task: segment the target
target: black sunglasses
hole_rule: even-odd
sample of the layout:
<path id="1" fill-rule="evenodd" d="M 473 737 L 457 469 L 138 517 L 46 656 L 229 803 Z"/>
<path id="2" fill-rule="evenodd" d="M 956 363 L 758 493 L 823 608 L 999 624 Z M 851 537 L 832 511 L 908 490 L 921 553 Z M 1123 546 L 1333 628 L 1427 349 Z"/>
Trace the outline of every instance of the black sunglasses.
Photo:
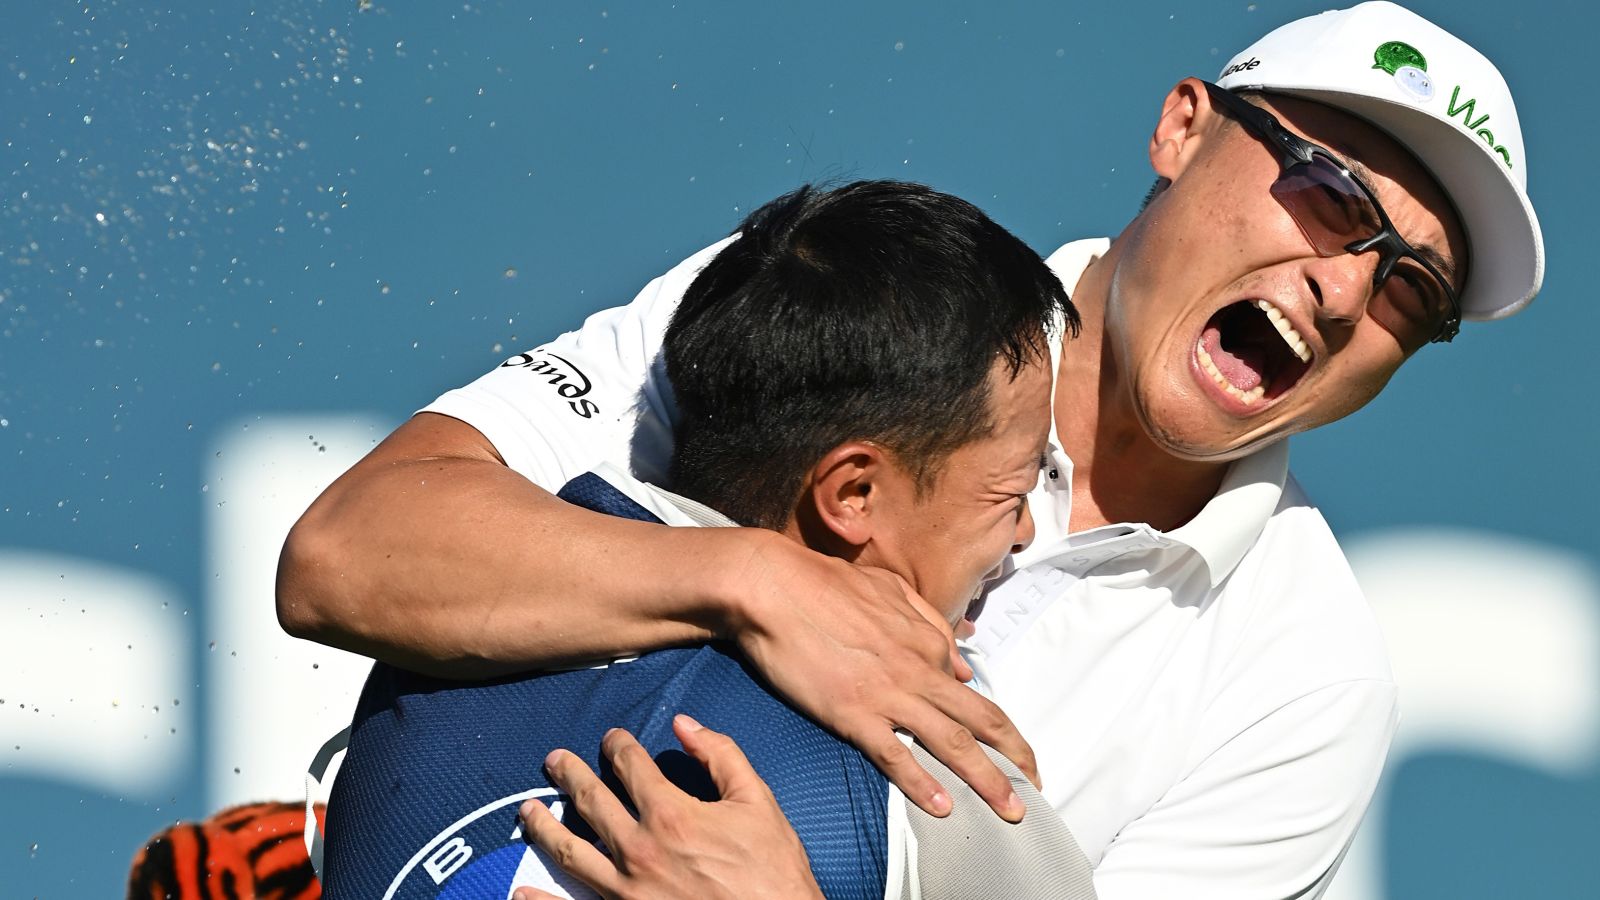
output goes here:
<path id="1" fill-rule="evenodd" d="M 1409 352 L 1428 342 L 1448 342 L 1459 332 L 1460 302 L 1447 277 L 1402 238 L 1370 189 L 1329 151 L 1287 130 L 1271 113 L 1208 81 L 1206 87 L 1213 103 L 1274 150 L 1282 170 L 1270 190 L 1321 257 L 1378 250 L 1381 255 L 1374 277 L 1374 294 L 1367 309 Z M 1404 290 L 1377 290 L 1397 270 L 1406 286 Z"/>

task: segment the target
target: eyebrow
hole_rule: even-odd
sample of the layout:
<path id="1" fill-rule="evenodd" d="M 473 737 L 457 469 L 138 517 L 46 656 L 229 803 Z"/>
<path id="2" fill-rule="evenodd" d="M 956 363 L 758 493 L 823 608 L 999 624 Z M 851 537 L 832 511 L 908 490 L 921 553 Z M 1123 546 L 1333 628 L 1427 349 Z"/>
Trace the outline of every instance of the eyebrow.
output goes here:
<path id="1" fill-rule="evenodd" d="M 1415 244 L 1409 241 L 1405 241 L 1418 256 L 1424 259 L 1442 274 L 1453 287 L 1458 281 L 1458 268 L 1454 259 L 1445 254 L 1432 244 Z M 1350 171 L 1352 175 L 1370 194 L 1373 198 L 1377 198 L 1378 192 L 1374 185 L 1374 174 L 1370 168 L 1358 160 L 1341 152 L 1336 158 Z"/>
<path id="2" fill-rule="evenodd" d="M 1375 175 L 1371 169 L 1359 160 L 1341 151 L 1337 158 L 1368 191 L 1376 198 L 1378 192 L 1374 184 Z"/>
<path id="3" fill-rule="evenodd" d="M 1421 245 L 1411 245 L 1416 254 L 1426 260 L 1443 275 L 1444 275 L 1459 296 L 1461 287 L 1455 287 L 1458 282 L 1458 272 L 1453 258 L 1447 256 L 1433 246 L 1428 244 Z"/>

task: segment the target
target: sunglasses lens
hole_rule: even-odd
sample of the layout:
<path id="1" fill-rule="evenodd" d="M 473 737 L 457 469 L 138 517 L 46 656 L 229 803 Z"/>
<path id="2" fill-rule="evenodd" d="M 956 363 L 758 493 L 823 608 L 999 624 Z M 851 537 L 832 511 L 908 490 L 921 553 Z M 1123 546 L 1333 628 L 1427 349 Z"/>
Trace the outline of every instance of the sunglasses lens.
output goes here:
<path id="1" fill-rule="evenodd" d="M 1352 242 L 1376 234 L 1382 227 L 1376 211 L 1360 186 L 1324 156 L 1317 155 L 1308 163 L 1298 163 L 1287 168 L 1271 188 L 1271 193 L 1292 217 L 1319 254 L 1332 256 L 1341 255 Z"/>
<path id="2" fill-rule="evenodd" d="M 1350 251 L 1351 245 L 1376 236 L 1384 229 L 1382 221 L 1366 192 L 1339 167 L 1319 153 L 1308 163 L 1297 163 L 1288 167 L 1270 189 L 1273 196 L 1293 219 L 1316 251 L 1323 256 L 1337 256 Z M 1394 256 L 1380 262 L 1378 289 L 1367 310 L 1409 352 L 1417 349 L 1435 336 L 1448 313 L 1449 301 L 1437 279 L 1415 260 Z"/>
<path id="3" fill-rule="evenodd" d="M 1393 335 L 1407 352 L 1415 351 L 1438 334 L 1445 319 L 1450 313 L 1450 303 L 1439 282 L 1427 269 L 1412 259 L 1400 258 L 1395 260 L 1391 273 L 1380 285 L 1368 308 L 1368 313 Z"/>

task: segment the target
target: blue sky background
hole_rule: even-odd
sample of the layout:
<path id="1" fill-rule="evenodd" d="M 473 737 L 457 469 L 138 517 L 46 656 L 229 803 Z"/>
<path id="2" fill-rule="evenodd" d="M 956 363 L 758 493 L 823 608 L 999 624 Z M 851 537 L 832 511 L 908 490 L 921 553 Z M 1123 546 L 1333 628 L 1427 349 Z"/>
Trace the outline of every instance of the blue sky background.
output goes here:
<path id="1" fill-rule="evenodd" d="M 1072 238 L 1116 233 L 1152 181 L 1143 150 L 1164 92 L 1183 75 L 1213 77 L 1231 55 L 1277 24 L 1321 9 L 1326 2 L 1004 3 L 421 2 L 284 0 L 202 5 L 111 2 L 9 4 L 0 50 L 0 547 L 70 553 L 157 575 L 191 598 L 202 594 L 203 458 L 221 431 L 249 415 L 283 412 L 372 413 L 391 421 L 602 307 L 627 301 L 647 279 L 730 230 L 751 207 L 807 180 L 889 176 L 917 180 L 971 199 L 1043 253 Z M 1498 325 L 1467 325 L 1453 345 L 1428 347 L 1364 413 L 1295 441 L 1295 471 L 1342 536 L 1413 524 L 1493 529 L 1600 561 L 1593 459 L 1600 443 L 1589 342 L 1600 324 L 1587 274 L 1596 238 L 1593 152 L 1600 139 L 1587 88 L 1600 12 L 1588 4 L 1428 2 L 1411 6 L 1490 53 L 1514 87 L 1528 147 L 1530 190 L 1546 231 L 1549 271 L 1542 297 L 1524 314 Z M 1459 820 L 1522 805 L 1540 808 L 1533 830 L 1509 828 L 1513 867 L 1451 882 L 1444 850 L 1425 843 L 1386 875 L 1396 896 L 1489 896 L 1533 883 L 1557 894 L 1594 879 L 1600 780 L 1558 781 L 1464 757 L 1441 759 L 1401 785 L 1416 800 L 1398 815 Z M 0 772 L 0 804 L 29 816 L 0 826 L 0 869 L 17 873 L 19 895 L 114 892 L 130 848 L 165 821 L 207 811 L 201 791 L 180 785 L 160 808 Z M 51 855 L 49 848 L 87 830 L 97 835 L 93 852 Z M 1512 649 L 1493 665 L 1527 665 Z"/>

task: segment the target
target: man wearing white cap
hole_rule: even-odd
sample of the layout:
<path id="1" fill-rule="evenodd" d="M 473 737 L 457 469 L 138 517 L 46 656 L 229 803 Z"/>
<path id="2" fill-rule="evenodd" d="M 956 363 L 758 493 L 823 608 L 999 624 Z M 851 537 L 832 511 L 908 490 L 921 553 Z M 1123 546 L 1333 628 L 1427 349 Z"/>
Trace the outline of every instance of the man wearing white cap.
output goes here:
<path id="1" fill-rule="evenodd" d="M 1030 497 L 1038 537 L 988 595 L 972 641 L 982 657 L 977 679 L 1031 743 L 1043 789 L 1093 863 L 1100 897 L 1315 897 L 1327 886 L 1372 794 L 1396 722 L 1396 696 L 1380 635 L 1327 524 L 1288 473 L 1286 437 L 1362 408 L 1414 352 L 1455 335 L 1460 319 L 1500 319 L 1530 302 L 1543 279 L 1542 239 L 1525 191 L 1527 163 L 1510 90 L 1488 59 L 1436 26 L 1391 3 L 1374 2 L 1285 24 L 1230 60 L 1214 85 L 1188 77 L 1166 95 L 1147 152 L 1158 183 L 1147 205 L 1115 239 L 1069 243 L 1048 260 L 1084 317 L 1081 337 L 1056 350 L 1055 425 L 1044 475 Z M 673 409 L 656 354 L 676 300 L 720 243 L 655 280 L 633 301 L 437 400 L 319 498 L 285 546 L 279 616 L 296 633 L 428 671 L 483 675 L 716 636 L 736 641 L 781 693 L 866 752 L 914 801 L 937 813 L 950 801 L 911 761 L 892 730 L 910 730 L 1004 815 L 1017 816 L 1016 799 L 970 740 L 974 734 L 1030 767 L 1029 753 L 993 707 L 940 672 L 945 646 L 892 583 L 834 567 L 740 529 L 625 528 L 557 502 L 547 492 L 605 460 L 656 480 L 670 455 Z"/>

